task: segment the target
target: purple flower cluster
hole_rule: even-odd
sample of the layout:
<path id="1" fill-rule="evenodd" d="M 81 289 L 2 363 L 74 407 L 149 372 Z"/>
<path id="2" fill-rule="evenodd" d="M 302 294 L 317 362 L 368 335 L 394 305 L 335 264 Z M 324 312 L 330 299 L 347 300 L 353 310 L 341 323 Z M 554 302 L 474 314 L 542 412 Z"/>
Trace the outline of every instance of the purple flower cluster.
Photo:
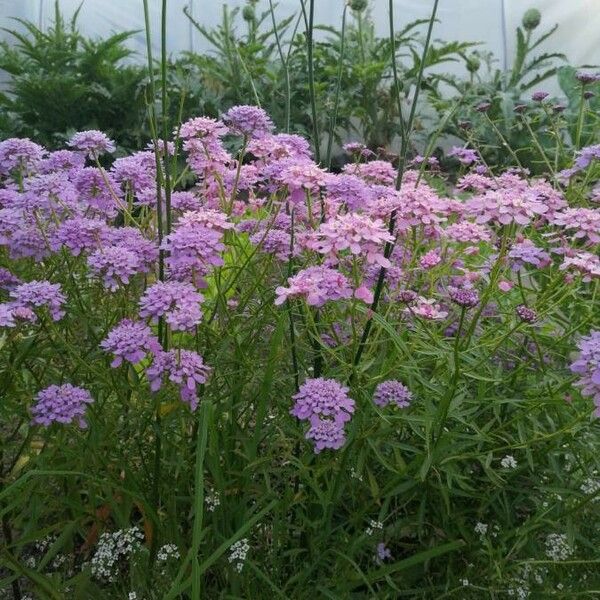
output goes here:
<path id="1" fill-rule="evenodd" d="M 294 405 L 290 412 L 299 419 L 309 421 L 310 427 L 306 435 L 306 439 L 312 439 L 315 445 L 315 454 L 326 448 L 339 449 L 345 442 L 344 424 L 350 420 L 355 408 L 355 402 L 347 396 L 348 388 L 342 385 L 335 380 L 321 378 L 307 379 L 293 397 Z"/>
<path id="2" fill-rule="evenodd" d="M 14 309 L 18 308 L 33 311 L 40 308 L 46 308 L 54 321 L 60 320 L 65 314 L 63 307 L 66 301 L 66 297 L 62 292 L 61 285 L 57 283 L 53 284 L 48 281 L 34 281 L 20 284 L 11 291 L 10 295 L 13 300 L 11 305 Z"/>
<path id="3" fill-rule="evenodd" d="M 10 175 L 14 170 L 24 174 L 35 172 L 46 153 L 44 148 L 27 138 L 10 138 L 0 142 L 0 175 L 6 176 Z"/>
<path id="4" fill-rule="evenodd" d="M 165 316 L 166 321 L 174 331 L 190 331 L 201 321 L 202 313 L 200 306 L 204 299 L 191 283 L 170 281 L 166 282 L 158 282 L 149 287 L 141 297 L 139 303 L 141 317 L 150 317 L 156 322 L 161 316 Z"/>
<path id="5" fill-rule="evenodd" d="M 588 397 L 592 397 L 596 407 L 595 415 L 600 417 L 600 331 L 591 331 L 589 335 L 582 338 L 578 343 L 579 357 L 569 366 L 572 372 L 581 376 L 576 385 L 582 389 L 582 394 Z"/>
<path id="6" fill-rule="evenodd" d="M 75 133 L 68 142 L 68 145 L 88 157 L 94 159 L 98 158 L 101 154 L 114 152 L 116 148 L 114 142 L 109 139 L 107 135 L 100 131 L 96 130 L 88 130 Z"/>
<path id="7" fill-rule="evenodd" d="M 110 367 L 117 368 L 125 361 L 134 364 L 138 363 L 142 360 L 149 354 L 155 354 L 160 352 L 160 345 L 157 338 L 153 334 L 151 329 L 144 323 L 124 319 L 108 333 L 107 337 L 100 343 L 101 348 L 108 353 L 113 354 L 113 360 Z"/>
<path id="8" fill-rule="evenodd" d="M 222 232 L 212 227 L 208 227 L 201 223 L 190 222 L 180 224 L 175 231 L 166 237 L 162 246 L 167 254 L 167 264 L 171 277 L 180 280 L 197 281 L 209 273 L 212 267 L 224 265 L 221 254 L 225 249 L 222 239 Z"/>
<path id="9" fill-rule="evenodd" d="M 87 390 L 68 384 L 52 385 L 38 392 L 35 403 L 31 409 L 34 423 L 48 427 L 53 423 L 68 424 L 76 421 L 81 428 L 87 427 L 84 417 L 87 405 L 93 403 L 93 398 Z"/>
<path id="10" fill-rule="evenodd" d="M 260 137 L 271 132 L 274 127 L 270 118 L 264 110 L 256 106 L 238 105 L 231 108 L 223 114 L 222 120 L 229 128 L 232 133 L 248 137 Z"/>
<path id="11" fill-rule="evenodd" d="M 479 161 L 479 157 L 476 151 L 471 149 L 459 147 L 454 146 L 447 155 L 449 156 L 457 158 L 461 164 L 468 166 Z"/>
<path id="12" fill-rule="evenodd" d="M 551 263 L 550 255 L 538 247 L 530 239 L 526 239 L 521 242 L 513 244 L 508 253 L 508 257 L 511 265 L 511 269 L 516 272 L 522 270 L 526 263 L 540 269 L 546 267 Z"/>
<path id="13" fill-rule="evenodd" d="M 334 269 L 323 266 L 314 266 L 306 268 L 288 279 L 288 287 L 277 287 L 275 304 L 279 305 L 285 302 L 288 298 L 297 297 L 304 297 L 309 305 L 316 306 L 323 306 L 326 302 L 347 299 L 352 296 L 352 289 L 348 280 L 343 274 Z"/>
<path id="14" fill-rule="evenodd" d="M 373 395 L 373 402 L 380 407 L 387 407 L 390 403 L 400 408 L 405 408 L 409 406 L 412 399 L 412 394 L 408 388 L 398 380 L 387 380 L 377 385 L 377 386 Z"/>
<path id="15" fill-rule="evenodd" d="M 188 403 L 191 410 L 195 410 L 198 404 L 197 385 L 206 383 L 211 370 L 208 366 L 204 364 L 203 359 L 200 355 L 193 351 L 174 349 L 167 352 L 161 351 L 155 354 L 152 365 L 146 371 L 150 384 L 151 390 L 155 392 L 161 388 L 165 376 L 179 387 L 181 400 Z"/>
<path id="16" fill-rule="evenodd" d="M 480 301 L 479 293 L 474 288 L 460 287 L 462 288 L 451 287 L 449 290 L 449 296 L 452 302 L 463 308 L 467 309 L 475 307 Z"/>

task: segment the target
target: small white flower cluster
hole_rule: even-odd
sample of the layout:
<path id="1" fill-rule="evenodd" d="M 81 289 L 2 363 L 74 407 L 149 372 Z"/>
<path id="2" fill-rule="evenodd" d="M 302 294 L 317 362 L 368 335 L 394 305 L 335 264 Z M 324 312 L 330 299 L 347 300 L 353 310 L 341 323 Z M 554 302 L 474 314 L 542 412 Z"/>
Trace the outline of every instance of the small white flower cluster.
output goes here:
<path id="1" fill-rule="evenodd" d="M 119 530 L 113 533 L 103 533 L 100 537 L 94 554 L 90 562 L 91 570 L 92 574 L 95 578 L 112 582 L 114 581 L 118 572 L 118 567 L 121 560 L 126 558 L 136 551 L 140 549 L 143 535 L 137 526 L 124 530 Z"/>
<path id="2" fill-rule="evenodd" d="M 205 496 L 205 502 L 208 512 L 214 512 L 216 508 L 220 505 L 220 497 L 219 493 L 211 488 L 209 488 Z"/>
<path id="3" fill-rule="evenodd" d="M 530 591 L 527 583 L 519 581 L 515 587 L 508 588 L 507 593 L 509 597 L 517 598 L 517 600 L 526 600 L 530 595 Z"/>
<path id="4" fill-rule="evenodd" d="M 581 492 L 587 495 L 592 495 L 597 494 L 600 489 L 600 479 L 596 479 L 592 477 L 590 477 L 583 481 L 580 487 Z M 600 501 L 600 493 L 593 499 L 593 503 L 594 502 Z"/>
<path id="5" fill-rule="evenodd" d="M 511 455 L 506 455 L 500 460 L 500 464 L 502 468 L 507 469 L 516 469 L 517 467 L 517 462 L 515 458 Z"/>
<path id="6" fill-rule="evenodd" d="M 178 549 L 175 544 L 166 544 L 159 548 L 157 554 L 157 560 L 160 562 L 165 562 L 172 558 L 175 559 L 180 559 L 180 554 Z"/>
<path id="7" fill-rule="evenodd" d="M 129 592 L 128 596 L 128 600 L 139 600 L 136 592 L 134 591 L 130 592 Z"/>
<path id="8" fill-rule="evenodd" d="M 250 548 L 247 538 L 244 538 L 234 543 L 230 548 L 230 553 L 228 559 L 230 563 L 235 563 L 234 567 L 239 574 L 242 571 L 245 560 L 246 560 L 247 554 Z"/>
<path id="9" fill-rule="evenodd" d="M 471 584 L 470 583 L 468 579 L 464 578 L 465 579 L 461 579 L 460 581 L 462 585 L 462 586 L 467 587 Z"/>
<path id="10" fill-rule="evenodd" d="M 474 528 L 475 533 L 476 533 L 480 536 L 480 540 L 483 541 L 488 533 L 493 538 L 498 537 L 500 531 L 500 527 L 495 523 L 491 528 L 487 523 L 477 522 Z"/>
<path id="11" fill-rule="evenodd" d="M 487 533 L 489 527 L 487 523 L 477 522 L 474 528 L 475 533 L 476 533 L 483 539 Z"/>
<path id="12" fill-rule="evenodd" d="M 574 552 L 574 548 L 569 545 L 567 535 L 565 534 L 560 534 L 555 533 L 547 535 L 545 542 L 546 550 L 545 552 L 548 557 L 554 561 L 560 561 L 567 560 Z"/>
<path id="13" fill-rule="evenodd" d="M 351 467 L 350 472 L 351 477 L 357 479 L 357 480 L 362 482 L 364 480 L 363 479 L 362 475 L 359 474 L 354 467 Z"/>
<path id="14" fill-rule="evenodd" d="M 370 536 L 374 534 L 377 530 L 381 531 L 383 529 L 383 525 L 382 522 L 371 519 L 369 522 L 369 526 L 367 527 L 365 531 L 366 535 Z"/>

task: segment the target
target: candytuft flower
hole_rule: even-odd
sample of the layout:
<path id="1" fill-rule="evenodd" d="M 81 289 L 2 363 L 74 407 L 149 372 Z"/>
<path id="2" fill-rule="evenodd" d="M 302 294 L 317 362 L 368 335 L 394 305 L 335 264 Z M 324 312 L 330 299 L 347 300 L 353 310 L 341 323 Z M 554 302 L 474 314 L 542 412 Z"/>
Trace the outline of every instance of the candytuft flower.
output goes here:
<path id="1" fill-rule="evenodd" d="M 350 420 L 355 407 L 355 402 L 347 396 L 348 388 L 342 385 L 335 380 L 320 378 L 308 379 L 301 385 L 299 390 L 293 397 L 295 403 L 290 413 L 301 420 L 309 420 L 314 417 L 320 418 L 325 417 L 342 424 Z"/>
<path id="2" fill-rule="evenodd" d="M 280 305 L 289 298 L 301 296 L 305 298 L 308 304 L 314 306 L 323 306 L 326 302 L 347 299 L 353 295 L 348 279 L 342 274 L 334 269 L 323 266 L 315 266 L 306 268 L 288 279 L 288 287 L 279 287 L 275 289 L 277 296 L 275 304 Z"/>
<path id="3" fill-rule="evenodd" d="M 229 128 L 232 133 L 249 137 L 259 137 L 272 131 L 274 127 L 270 118 L 264 110 L 256 106 L 238 105 L 231 108 L 223 115 L 222 120 Z"/>
<path id="4" fill-rule="evenodd" d="M 166 321 L 174 331 L 190 331 L 201 321 L 202 313 L 200 306 L 204 299 L 191 283 L 170 281 L 166 282 L 159 281 L 148 288 L 139 300 L 140 316 L 145 317 L 150 317 L 156 322 L 161 316 L 165 316 Z"/>
<path id="5" fill-rule="evenodd" d="M 111 363 L 111 367 L 115 368 L 120 366 L 125 361 L 135 364 L 145 358 L 148 353 L 156 353 L 160 351 L 160 345 L 158 340 L 153 334 L 151 329 L 145 323 L 124 319 L 108 333 L 107 337 L 100 343 L 100 347 L 107 352 L 113 354 L 114 358 Z"/>
<path id="6" fill-rule="evenodd" d="M 109 139 L 107 135 L 100 131 L 96 130 L 88 130 L 75 133 L 69 141 L 68 145 L 81 152 L 88 157 L 94 159 L 105 153 L 111 153 L 115 151 L 116 147 L 113 141 Z"/>
<path id="7" fill-rule="evenodd" d="M 589 335 L 582 338 L 578 343 L 579 357 L 569 366 L 572 372 L 580 375 L 580 379 L 575 385 L 582 388 L 581 392 L 583 396 L 592 397 L 596 407 L 595 415 L 600 417 L 600 331 L 591 331 Z"/>
<path id="8" fill-rule="evenodd" d="M 63 424 L 68 424 L 76 421 L 80 427 L 87 427 L 84 418 L 87 405 L 93 403 L 93 399 L 87 390 L 68 384 L 62 385 L 52 385 L 39 392 L 36 397 L 36 402 L 31 409 L 34 423 L 48 426 L 55 422 Z"/>
<path id="9" fill-rule="evenodd" d="M 161 387 L 165 376 L 179 387 L 181 400 L 189 404 L 191 410 L 194 411 L 198 406 L 197 385 L 206 383 L 211 370 L 203 361 L 202 357 L 197 353 L 193 351 L 177 349 L 173 349 L 167 352 L 161 351 L 156 353 L 152 364 L 146 371 L 150 384 L 151 391 L 157 392 Z"/>
<path id="10" fill-rule="evenodd" d="M 380 407 L 385 407 L 392 403 L 401 408 L 405 408 L 409 406 L 412 399 L 412 394 L 408 388 L 398 380 L 388 380 L 377 385 L 373 397 L 373 402 Z"/>

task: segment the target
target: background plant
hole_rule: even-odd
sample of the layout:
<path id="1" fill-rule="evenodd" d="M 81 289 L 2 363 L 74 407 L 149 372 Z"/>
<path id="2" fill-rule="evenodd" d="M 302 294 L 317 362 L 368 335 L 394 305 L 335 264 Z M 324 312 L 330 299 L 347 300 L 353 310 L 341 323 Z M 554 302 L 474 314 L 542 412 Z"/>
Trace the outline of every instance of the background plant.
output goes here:
<path id="1" fill-rule="evenodd" d="M 46 33 L 31 22 L 19 20 L 25 31 L 9 30 L 13 40 L 3 43 L 0 49 L 0 67 L 11 76 L 8 93 L 0 95 L 0 134 L 5 138 L 14 135 L 31 137 L 50 148 L 61 146 L 73 131 L 96 128 L 108 132 L 120 146 L 129 149 L 144 146 L 147 136 L 145 125 L 146 105 L 144 94 L 145 73 L 143 68 L 124 61 L 132 55 L 123 43 L 132 36 L 132 32 L 120 32 L 102 40 L 93 40 L 82 35 L 77 28 L 78 9 L 67 22 L 62 14 L 56 1 L 53 22 Z"/>

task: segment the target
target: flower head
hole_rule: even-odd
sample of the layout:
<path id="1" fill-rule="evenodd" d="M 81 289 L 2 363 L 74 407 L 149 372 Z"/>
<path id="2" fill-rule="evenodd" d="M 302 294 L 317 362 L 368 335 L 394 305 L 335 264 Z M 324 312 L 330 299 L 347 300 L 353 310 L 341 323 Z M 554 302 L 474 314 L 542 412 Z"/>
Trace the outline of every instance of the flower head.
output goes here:
<path id="1" fill-rule="evenodd" d="M 162 351 L 155 354 L 152 365 L 146 370 L 152 391 L 157 391 L 162 385 L 165 374 L 168 379 L 179 387 L 181 400 L 188 403 L 191 410 L 195 410 L 198 404 L 197 385 L 205 383 L 211 370 L 203 361 L 202 357 L 194 351 L 175 349 L 166 352 Z"/>
<path id="2" fill-rule="evenodd" d="M 275 289 L 277 296 L 275 305 L 281 304 L 291 297 L 304 297 L 309 305 L 322 306 L 329 301 L 335 301 L 349 298 L 353 295 L 349 280 L 341 273 L 334 269 L 323 266 L 315 266 L 304 269 L 288 279 L 288 287 L 279 287 Z"/>
<path id="3" fill-rule="evenodd" d="M 392 403 L 401 408 L 405 408 L 409 406 L 412 399 L 412 394 L 408 388 L 398 380 L 387 380 L 377 385 L 373 397 L 373 402 L 380 407 L 385 407 Z"/>
<path id="4" fill-rule="evenodd" d="M 151 329 L 145 323 L 124 319 L 108 333 L 107 337 L 100 343 L 100 347 L 105 351 L 114 355 L 111 367 L 115 368 L 120 366 L 125 361 L 135 364 L 145 358 L 148 353 L 156 353 L 160 351 L 160 345 L 158 340 L 153 334 Z"/>
<path id="5" fill-rule="evenodd" d="M 239 105 L 231 108 L 223 115 L 222 120 L 229 128 L 232 133 L 249 137 L 259 137 L 272 131 L 274 126 L 270 118 L 263 109 L 255 106 Z"/>
<path id="6" fill-rule="evenodd" d="M 107 135 L 100 131 L 96 130 L 88 130 L 75 133 L 68 142 L 69 146 L 81 152 L 89 158 L 96 158 L 102 154 L 114 152 L 116 147 L 114 143 Z"/>
<path id="7" fill-rule="evenodd" d="M 290 413 L 301 420 L 309 420 L 315 417 L 320 418 L 325 417 L 342 424 L 350 420 L 355 407 L 355 402 L 347 396 L 348 388 L 342 385 L 335 380 L 320 378 L 307 379 L 300 387 L 298 393 L 293 396 L 295 403 Z"/>
<path id="8" fill-rule="evenodd" d="M 85 427 L 86 423 L 83 417 L 86 411 L 87 405 L 93 403 L 93 399 L 88 391 L 82 388 L 76 387 L 70 384 L 52 385 L 39 392 L 36 397 L 36 403 L 32 406 L 33 421 L 38 424 L 48 426 L 55 422 L 63 424 L 68 424 L 76 420 L 80 427 Z"/>
<path id="9" fill-rule="evenodd" d="M 51 317 L 55 321 L 61 320 L 65 313 L 63 306 L 66 302 L 66 298 L 62 291 L 61 285 L 57 283 L 53 284 L 48 281 L 33 281 L 20 284 L 11 291 L 10 294 L 14 301 L 13 303 L 15 307 L 28 309 L 32 311 L 43 307 L 47 308 Z"/>
<path id="10" fill-rule="evenodd" d="M 581 393 L 585 396 L 592 397 L 596 406 L 596 416 L 600 416 L 600 331 L 592 331 L 588 336 L 584 336 L 578 343 L 579 357 L 569 366 L 572 372 L 581 376 L 576 385 L 582 389 Z"/>
<path id="11" fill-rule="evenodd" d="M 190 331 L 201 321 L 202 313 L 200 306 L 204 299 L 191 283 L 171 281 L 165 282 L 159 281 L 148 288 L 139 300 L 140 316 L 145 317 L 152 317 L 156 322 L 162 315 L 174 331 Z"/>

